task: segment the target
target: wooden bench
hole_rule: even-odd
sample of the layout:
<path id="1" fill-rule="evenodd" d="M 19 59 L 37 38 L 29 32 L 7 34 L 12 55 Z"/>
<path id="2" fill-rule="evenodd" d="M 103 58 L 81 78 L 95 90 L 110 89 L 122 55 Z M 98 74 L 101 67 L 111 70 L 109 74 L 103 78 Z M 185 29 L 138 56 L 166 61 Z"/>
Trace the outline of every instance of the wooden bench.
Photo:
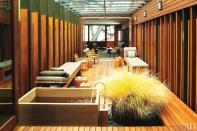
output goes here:
<path id="1" fill-rule="evenodd" d="M 186 105 L 175 95 L 169 90 L 167 88 L 167 98 L 166 98 L 168 101 L 165 105 L 163 109 L 160 113 L 160 115 L 163 121 L 165 126 L 193 126 L 195 125 L 197 130 L 197 114 L 194 112 Z"/>
<path id="2" fill-rule="evenodd" d="M 58 85 L 62 86 L 67 87 L 77 75 L 81 75 L 81 64 L 83 63 L 79 62 L 68 62 L 59 67 L 59 69 L 64 69 L 62 70 L 66 71 L 69 75 L 70 76 L 63 81 L 49 80 L 47 80 L 47 76 L 39 76 L 37 77 L 35 82 L 37 86 L 41 86 L 46 87 L 54 85 Z M 51 77 L 53 77 L 52 75 Z"/>

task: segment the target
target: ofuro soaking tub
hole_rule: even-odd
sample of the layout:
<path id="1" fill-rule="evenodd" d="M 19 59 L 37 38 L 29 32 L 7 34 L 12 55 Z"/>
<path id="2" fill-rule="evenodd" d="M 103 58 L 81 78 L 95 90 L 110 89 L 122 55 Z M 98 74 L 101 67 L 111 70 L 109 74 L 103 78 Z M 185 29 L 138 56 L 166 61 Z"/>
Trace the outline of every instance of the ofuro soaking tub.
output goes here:
<path id="1" fill-rule="evenodd" d="M 99 91 L 95 88 L 44 88 L 38 87 L 33 89 L 21 98 L 18 100 L 19 112 L 19 124 L 28 125 L 81 125 L 98 126 L 99 103 Z"/>

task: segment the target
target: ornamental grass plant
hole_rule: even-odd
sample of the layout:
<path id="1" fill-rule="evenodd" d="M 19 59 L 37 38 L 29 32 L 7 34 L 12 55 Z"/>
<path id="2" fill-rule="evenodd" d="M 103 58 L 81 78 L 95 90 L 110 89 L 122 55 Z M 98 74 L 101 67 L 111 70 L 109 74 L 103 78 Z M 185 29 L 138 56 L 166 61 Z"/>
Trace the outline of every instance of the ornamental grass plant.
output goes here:
<path id="1" fill-rule="evenodd" d="M 104 79 L 105 87 L 103 92 L 105 96 L 112 100 L 112 114 L 113 118 L 116 122 L 121 124 L 124 125 L 132 125 L 133 121 L 135 124 L 139 122 L 143 122 L 147 120 L 152 119 L 151 116 L 157 114 L 158 112 L 162 107 L 166 101 L 166 86 L 158 80 L 157 79 L 156 77 L 148 75 L 148 72 L 142 73 L 120 72 L 116 72 L 110 77 L 108 77 Z"/>

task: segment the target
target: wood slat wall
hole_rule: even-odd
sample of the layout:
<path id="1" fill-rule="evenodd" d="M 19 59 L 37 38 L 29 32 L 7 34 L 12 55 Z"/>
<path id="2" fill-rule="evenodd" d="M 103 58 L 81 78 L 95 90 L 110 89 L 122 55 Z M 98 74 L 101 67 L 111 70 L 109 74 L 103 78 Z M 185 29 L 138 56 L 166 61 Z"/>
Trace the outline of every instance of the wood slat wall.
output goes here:
<path id="1" fill-rule="evenodd" d="M 195 104 L 192 104 L 193 102 L 196 103 L 197 99 L 195 99 L 197 94 L 196 93 L 196 89 L 192 87 L 195 87 L 196 83 L 196 66 L 195 68 L 196 61 L 196 57 L 197 57 L 195 52 L 197 51 L 196 48 L 196 29 L 197 31 L 196 26 L 197 10 L 197 8 L 193 7 L 191 7 L 190 10 L 190 22 L 188 23 L 188 27 L 189 31 L 188 29 L 189 34 L 188 35 L 189 39 L 188 43 L 189 41 L 188 50 L 188 61 L 189 65 L 188 70 L 188 84 L 187 82 L 189 89 L 189 106 L 193 109 L 195 109 Z M 196 101 L 193 101 L 194 100 Z"/>
<path id="2" fill-rule="evenodd" d="M 139 56 L 142 57 L 141 49 L 145 49 L 145 53 L 144 60 L 148 63 L 153 74 L 157 74 L 159 79 L 167 84 L 170 90 L 175 94 L 183 101 L 192 109 L 197 112 L 197 96 L 196 75 L 197 77 L 196 68 L 196 38 L 196 32 L 197 6 L 193 6 L 186 8 L 183 6 L 185 9 L 179 10 L 163 16 L 157 17 L 157 12 L 154 8 L 150 9 L 153 15 L 147 18 L 141 18 L 140 14 L 141 10 L 135 13 L 133 17 L 139 15 L 139 21 L 134 24 L 133 43 L 134 41 L 133 45 L 137 45 Z M 174 0 L 173 5 L 175 4 L 182 5 L 183 3 L 188 4 L 194 3 L 194 1 L 187 2 Z M 165 6 L 165 4 L 170 5 L 172 3 L 163 0 L 164 4 L 163 9 L 163 12 L 170 11 L 168 7 Z M 144 7 L 150 7 L 155 2 L 154 0 Z M 142 31 L 145 30 L 144 38 Z M 144 40 L 146 44 L 142 44 Z M 158 52 L 156 51 L 158 46 Z M 174 8 L 171 7 L 173 11 Z"/>
<path id="3" fill-rule="evenodd" d="M 55 32 L 54 37 L 54 56 L 55 64 L 54 62 L 55 67 L 58 67 L 59 65 L 59 21 L 56 17 L 55 21 L 54 25 L 55 23 L 55 26 L 54 29 L 55 27 L 54 34 Z"/>
<path id="4" fill-rule="evenodd" d="M 70 55 L 70 59 L 73 60 L 73 53 L 74 45 L 73 38 L 74 40 L 73 33 L 73 23 L 70 23 L 70 47 L 71 51 Z"/>
<path id="5" fill-rule="evenodd" d="M 48 68 L 50 68 L 54 66 L 54 56 L 53 58 L 54 54 L 54 50 L 53 52 L 54 47 L 53 42 L 53 34 L 54 36 L 53 29 L 53 17 L 48 17 Z"/>
<path id="6" fill-rule="evenodd" d="M 40 65 L 41 63 L 40 67 L 40 71 L 42 70 L 46 70 L 47 68 L 47 50 L 46 43 L 47 43 L 46 39 L 47 35 L 46 36 L 47 32 L 46 33 L 47 29 L 46 31 L 47 26 L 47 22 L 46 24 L 47 19 L 46 15 L 41 15 L 40 18 L 41 16 L 40 26 L 41 30 L 40 33 L 41 31 L 40 38 L 40 49 L 39 51 L 41 56 L 41 60 Z"/>
<path id="7" fill-rule="evenodd" d="M 20 17 L 21 15 L 20 22 L 20 33 L 21 31 L 20 36 L 20 50 L 21 54 L 20 65 L 20 70 L 19 68 L 20 74 L 20 92 L 23 94 L 28 90 L 26 89 L 29 85 L 29 64 L 28 66 L 29 56 L 28 58 L 29 54 L 28 50 L 29 46 L 28 44 L 29 38 L 28 40 L 27 33 L 25 32 L 29 32 L 28 23 L 28 10 L 26 9 L 21 9 L 20 12 Z"/>
<path id="8" fill-rule="evenodd" d="M 68 24 L 65 20 L 64 25 L 64 42 L 65 48 L 64 46 L 65 50 L 64 52 L 65 60 L 66 61 L 68 61 L 68 32 L 67 34 L 68 30 Z"/>
<path id="9" fill-rule="evenodd" d="M 30 44 L 31 48 L 30 46 L 31 62 L 30 61 L 31 74 L 30 81 L 31 83 L 30 82 L 31 87 L 34 87 L 35 86 L 34 82 L 37 75 L 38 77 L 39 72 L 39 68 L 38 51 L 39 50 L 38 47 L 39 42 L 38 39 L 38 12 L 31 12 L 31 31 L 30 40 L 31 38 L 30 42 L 31 46 Z"/>
<path id="10" fill-rule="evenodd" d="M 77 52 L 77 40 L 78 36 L 77 31 L 78 25 L 77 27 L 77 22 L 68 18 L 68 20 L 62 18 L 63 16 L 55 17 L 51 15 L 41 13 L 39 10 L 34 7 L 33 9 L 24 8 L 24 4 L 20 10 L 20 54 L 19 52 L 20 60 L 20 77 L 21 89 L 20 93 L 25 94 L 29 90 L 34 87 L 34 82 L 40 71 L 46 70 L 50 68 L 55 66 L 57 67 L 63 64 L 67 61 L 72 61 L 73 52 Z"/>
<path id="11" fill-rule="evenodd" d="M 64 33 L 63 35 L 64 31 L 63 20 L 61 20 L 60 23 L 60 48 L 59 46 L 60 54 L 60 58 L 59 56 L 60 60 L 58 61 L 60 61 L 60 65 L 61 65 L 65 62 L 64 57 Z"/>
<path id="12" fill-rule="evenodd" d="M 71 29 L 70 22 L 68 22 L 67 25 L 67 29 L 68 33 L 67 31 L 68 38 L 67 42 L 68 42 L 67 46 L 68 44 L 68 49 L 70 50 L 67 50 L 67 57 L 68 55 L 67 59 L 70 60 L 71 60 L 71 49 L 70 51 L 71 47 Z"/>
<path id="13" fill-rule="evenodd" d="M 195 95 L 196 99 L 195 97 L 196 103 L 195 111 L 197 112 L 197 56 L 196 58 L 196 81 L 195 79 L 196 82 L 195 87 L 196 85 L 196 89 L 195 93 L 196 91 L 196 97 Z M 196 20 L 196 44 L 197 42 L 197 18 Z M 196 57 L 197 55 L 197 44 L 196 46 Z M 195 68 L 195 67 L 194 66 L 194 68 Z"/>

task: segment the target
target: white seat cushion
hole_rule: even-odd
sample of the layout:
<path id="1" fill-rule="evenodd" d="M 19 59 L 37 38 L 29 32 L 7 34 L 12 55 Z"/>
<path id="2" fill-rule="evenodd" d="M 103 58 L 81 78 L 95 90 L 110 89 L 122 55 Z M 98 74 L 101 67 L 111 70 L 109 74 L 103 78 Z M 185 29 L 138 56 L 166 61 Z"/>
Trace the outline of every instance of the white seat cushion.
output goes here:
<path id="1" fill-rule="evenodd" d="M 135 53 L 137 52 L 134 51 L 128 51 L 128 57 L 131 58 L 135 57 Z"/>

